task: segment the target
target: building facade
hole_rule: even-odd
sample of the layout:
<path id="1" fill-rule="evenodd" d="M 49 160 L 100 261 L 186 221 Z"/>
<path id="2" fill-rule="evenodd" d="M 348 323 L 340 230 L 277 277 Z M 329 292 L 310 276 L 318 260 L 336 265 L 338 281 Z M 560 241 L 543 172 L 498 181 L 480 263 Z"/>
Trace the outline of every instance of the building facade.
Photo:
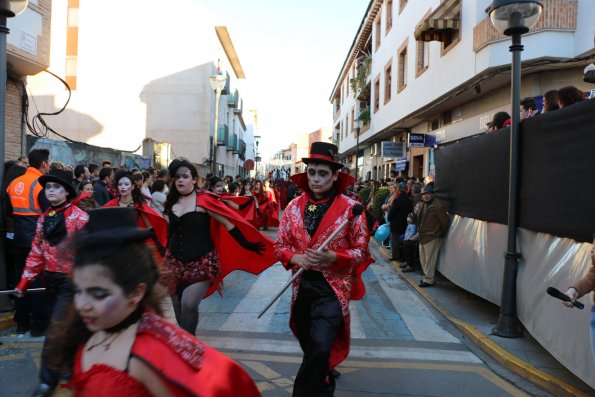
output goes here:
<path id="1" fill-rule="evenodd" d="M 182 0 L 176 4 L 176 18 L 163 18 L 163 2 L 152 0 L 81 2 L 77 0 L 53 0 L 50 70 L 63 79 L 70 88 L 51 75 L 41 74 L 30 79 L 30 89 L 38 108 L 30 110 L 30 118 L 37 111 L 54 112 L 68 102 L 66 109 L 48 121 L 56 132 L 72 140 L 120 150 L 140 151 L 146 141 L 167 143 L 171 149 L 170 157 L 185 157 L 197 165 L 203 175 L 211 170 L 212 138 L 217 130 L 217 173 L 222 174 L 235 174 L 242 169 L 245 156 L 243 109 L 243 100 L 240 94 L 245 76 L 228 31 L 225 26 L 213 26 L 213 17 L 207 9 L 191 0 Z M 218 72 L 227 77 L 227 83 L 219 98 L 219 118 L 215 120 L 216 96 L 208 78 Z"/>
<path id="2" fill-rule="evenodd" d="M 329 99 L 333 104 L 333 139 L 339 146 L 341 155 L 353 171 L 357 160 L 361 180 L 387 178 L 392 169 L 409 176 L 422 177 L 433 173 L 433 146 L 483 132 L 495 113 L 503 110 L 510 113 L 510 39 L 491 26 L 487 10 L 492 0 L 372 0 L 362 20 Z M 595 18 L 595 3 L 587 0 L 544 0 L 540 20 L 523 39 L 521 97 L 533 96 L 539 101 L 546 91 L 572 85 L 589 92 L 593 87 L 582 82 L 584 66 L 593 61 L 594 46 L 592 22 Z M 356 119 L 363 120 L 358 137 Z"/>
<path id="3" fill-rule="evenodd" d="M 26 94 L 27 76 L 34 75 L 46 69 L 49 65 L 50 41 L 51 0 L 29 0 L 27 7 L 22 13 L 13 18 L 8 18 L 7 23 L 10 32 L 7 36 L 7 76 L 5 122 L 5 131 L 4 154 L 6 160 L 14 159 L 26 154 L 26 126 L 23 122 L 23 98 Z"/>

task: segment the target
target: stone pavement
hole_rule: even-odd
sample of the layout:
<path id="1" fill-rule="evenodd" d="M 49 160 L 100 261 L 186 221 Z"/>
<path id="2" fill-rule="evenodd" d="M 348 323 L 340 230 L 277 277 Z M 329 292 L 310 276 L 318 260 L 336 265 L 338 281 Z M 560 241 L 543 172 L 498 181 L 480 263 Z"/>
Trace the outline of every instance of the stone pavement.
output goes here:
<path id="1" fill-rule="evenodd" d="M 398 272 L 400 277 L 405 280 L 414 288 L 468 338 L 481 349 L 509 370 L 530 381 L 553 394 L 559 396 L 595 396 L 595 390 L 574 375 L 561 364 L 527 332 L 520 338 L 504 338 L 493 335 L 491 332 L 497 321 L 499 313 L 499 307 L 455 285 L 437 272 L 437 286 L 430 288 L 422 288 L 418 285 L 421 279 L 421 274 L 401 272 L 397 262 L 391 262 L 393 268 Z M 389 259 L 389 251 L 373 241 L 370 246 L 376 257 L 380 256 Z"/>

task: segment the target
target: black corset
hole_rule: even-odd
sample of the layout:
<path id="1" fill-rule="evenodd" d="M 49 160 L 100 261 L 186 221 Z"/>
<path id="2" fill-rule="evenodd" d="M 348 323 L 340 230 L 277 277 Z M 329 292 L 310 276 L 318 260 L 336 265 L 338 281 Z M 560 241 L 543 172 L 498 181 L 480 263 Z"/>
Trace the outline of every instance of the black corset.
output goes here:
<path id="1" fill-rule="evenodd" d="M 169 237 L 169 242 L 168 247 L 172 255 L 177 259 L 183 262 L 193 262 L 214 249 L 214 245 L 210 237 L 210 216 L 206 213 L 193 211 L 185 214 L 180 217 L 177 216 L 170 210 Z"/>

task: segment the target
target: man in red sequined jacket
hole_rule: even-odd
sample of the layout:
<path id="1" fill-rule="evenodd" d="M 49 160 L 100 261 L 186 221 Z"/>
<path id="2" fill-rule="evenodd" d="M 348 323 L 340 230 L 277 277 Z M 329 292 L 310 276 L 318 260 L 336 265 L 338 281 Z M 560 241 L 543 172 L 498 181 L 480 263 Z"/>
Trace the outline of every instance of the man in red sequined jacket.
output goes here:
<path id="1" fill-rule="evenodd" d="M 305 173 L 295 175 L 290 179 L 306 193 L 288 203 L 283 214 L 275 247 L 277 256 L 286 268 L 295 272 L 300 268 L 305 270 L 293 285 L 290 326 L 304 353 L 303 360 L 294 383 L 293 396 L 332 396 L 334 391 L 333 369 L 346 358 L 349 352 L 350 332 L 350 322 L 349 303 L 351 299 L 361 299 L 365 291 L 360 275 L 372 261 L 368 250 L 369 234 L 364 216 L 351 217 L 352 209 L 356 202 L 340 193 L 353 182 L 353 177 L 339 171 L 343 165 L 334 161 L 337 146 L 323 142 L 314 142 L 310 151 L 310 157 L 302 159 L 308 166 Z M 323 243 L 345 220 L 349 220 L 348 224 L 323 251 L 316 251 Z"/>

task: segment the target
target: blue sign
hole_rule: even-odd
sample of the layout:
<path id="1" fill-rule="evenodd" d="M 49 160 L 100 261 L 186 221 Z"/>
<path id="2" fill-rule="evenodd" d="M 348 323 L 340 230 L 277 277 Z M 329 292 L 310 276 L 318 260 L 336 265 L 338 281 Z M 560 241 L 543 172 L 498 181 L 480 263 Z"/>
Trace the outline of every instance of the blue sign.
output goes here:
<path id="1" fill-rule="evenodd" d="M 408 141 L 409 145 L 409 147 L 424 147 L 425 145 L 425 140 L 426 134 L 413 133 L 409 133 Z"/>
<path id="2" fill-rule="evenodd" d="M 396 161 L 396 165 L 395 170 L 398 171 L 404 171 L 406 168 L 407 163 L 407 159 L 403 158 L 401 159 L 399 159 Z"/>
<path id="3" fill-rule="evenodd" d="M 406 152 L 404 143 L 402 142 L 383 141 L 381 144 L 381 157 L 390 158 L 401 158 L 406 157 Z"/>

